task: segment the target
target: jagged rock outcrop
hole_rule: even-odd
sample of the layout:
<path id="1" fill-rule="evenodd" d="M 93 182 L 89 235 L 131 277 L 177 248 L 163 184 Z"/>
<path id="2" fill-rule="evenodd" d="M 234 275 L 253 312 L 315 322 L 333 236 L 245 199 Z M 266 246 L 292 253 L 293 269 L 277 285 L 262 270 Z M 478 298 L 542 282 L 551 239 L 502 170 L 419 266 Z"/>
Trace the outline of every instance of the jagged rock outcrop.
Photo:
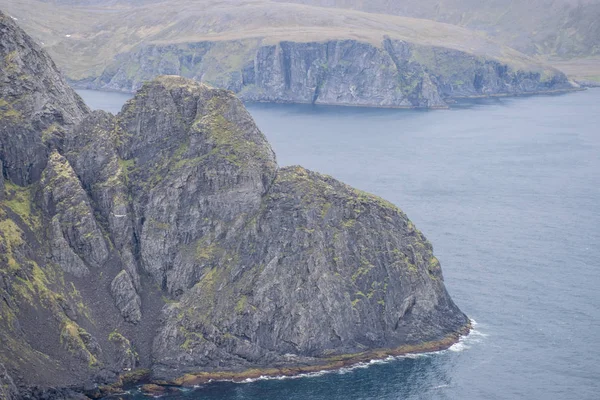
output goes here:
<path id="1" fill-rule="evenodd" d="M 8 16 L 0 13 L 0 104 L 0 156 L 4 164 L 4 174 L 16 184 L 27 185 L 39 179 L 46 162 L 48 154 L 47 146 L 64 135 L 64 129 L 79 123 L 88 110 L 84 103 L 71 89 L 57 70 L 52 60 L 34 41 L 21 30 L 15 30 L 13 22 Z"/>
<path id="2" fill-rule="evenodd" d="M 129 322 L 136 323 L 140 321 L 141 317 L 141 300 L 135 289 L 132 279 L 128 272 L 122 270 L 114 279 L 111 283 L 111 292 L 115 301 L 125 320 Z"/>
<path id="3" fill-rule="evenodd" d="M 324 357 L 336 354 L 355 353 L 372 348 L 392 347 L 443 337 L 449 325 L 458 330 L 466 321 L 445 292 L 439 264 L 432 254 L 431 246 L 400 210 L 387 202 L 344 185 L 334 179 L 311 172 L 299 167 L 281 169 L 263 202 L 262 209 L 237 230 L 218 242 L 197 244 L 202 263 L 200 280 L 181 300 L 165 309 L 166 323 L 153 344 L 158 366 L 166 373 L 175 366 L 191 370 L 203 367 L 240 368 L 258 365 L 266 366 L 284 362 L 290 357 Z"/>
<path id="4" fill-rule="evenodd" d="M 124 163 L 129 166 L 129 180 L 136 225 L 136 235 L 139 239 L 140 260 L 145 271 L 152 275 L 155 281 L 171 294 L 177 295 L 192 286 L 199 278 L 197 264 L 193 256 L 195 241 L 223 235 L 229 227 L 241 224 L 241 218 L 256 212 L 260 208 L 262 197 L 275 175 L 276 168 L 275 157 L 265 138 L 255 125 L 240 101 L 227 91 L 210 89 L 181 78 L 169 77 L 158 79 L 142 88 L 137 96 L 125 105 L 118 118 L 120 123 L 119 151 Z"/>
<path id="5" fill-rule="evenodd" d="M 130 369 L 150 368 L 155 379 L 173 379 L 185 372 L 240 371 L 247 368 L 302 365 L 323 366 L 330 357 L 409 345 L 447 346 L 468 328 L 468 319 L 455 305 L 444 288 L 440 266 L 429 243 L 397 207 L 374 196 L 356 190 L 333 179 L 298 167 L 278 168 L 273 151 L 235 94 L 176 76 L 161 76 L 143 86 L 117 116 L 82 109 L 77 123 L 61 125 L 60 134 L 45 142 L 42 131 L 28 130 L 43 147 L 39 174 L 22 174 L 30 160 L 25 157 L 10 160 L 0 203 L 0 360 L 7 372 L 0 371 L 0 379 L 13 391 L 8 374 L 25 397 L 69 398 L 79 391 L 98 397 L 110 389 L 95 386 L 116 382 L 126 384 L 149 374 Z M 61 102 L 48 104 L 58 115 L 77 108 L 80 100 L 72 93 Z M 19 149 L 28 145 L 28 137 L 18 135 L 5 140 Z M 12 135 L 34 118 L 26 113 L 21 124 L 13 123 Z M 11 21 L 4 23 L 9 35 L 23 34 Z M 7 165 L 2 152 L 0 162 Z"/>
<path id="6" fill-rule="evenodd" d="M 484 57 L 448 48 L 415 44 L 385 37 L 380 47 L 354 40 L 335 40 L 305 43 L 285 41 L 271 45 L 264 45 L 258 40 L 226 42 L 206 42 L 172 45 L 143 45 L 131 52 L 119 55 L 113 64 L 99 77 L 93 81 L 79 82 L 80 86 L 101 89 L 135 91 L 140 88 L 143 82 L 162 74 L 176 74 L 224 87 L 238 93 L 243 100 L 263 102 L 285 102 L 388 107 L 416 107 L 435 108 L 446 107 L 448 99 L 477 96 L 512 95 L 574 89 L 566 76 L 557 70 L 541 66 L 534 68 L 492 57 Z M 214 65 L 233 49 L 239 52 L 239 60 L 234 64 Z"/>
<path id="7" fill-rule="evenodd" d="M 138 355 L 133 348 L 130 341 L 117 331 L 115 329 L 109 336 L 109 340 L 113 345 L 115 349 L 115 362 L 120 370 L 129 370 L 133 369 L 138 365 L 139 361 Z"/>
<path id="8" fill-rule="evenodd" d="M 18 386 L 40 385 L 41 389 L 31 388 L 21 392 L 26 399 L 47 394 L 44 387 L 80 384 L 91 377 L 100 383 L 113 379 L 119 371 L 103 360 L 111 356 L 102 350 L 109 343 L 108 335 L 121 321 L 125 323 L 108 291 L 109 283 L 124 268 L 114 251 L 113 238 L 107 235 L 93 200 L 83 187 L 79 177 L 63 154 L 66 137 L 72 134 L 74 127 L 85 119 L 90 112 L 83 102 L 65 82 L 48 56 L 4 14 L 0 13 L 0 62 L 2 66 L 0 74 L 0 162 L 3 166 L 0 209 L 0 359 Z M 73 392 L 57 390 L 52 396 L 75 399 Z M 107 326 L 99 325 L 96 320 L 106 322 Z"/>
<path id="9" fill-rule="evenodd" d="M 95 111 L 82 121 L 64 141 L 65 153 L 76 171 L 83 187 L 90 198 L 97 213 L 96 218 L 105 231 L 110 234 L 110 239 L 118 254 L 118 263 L 123 269 L 111 283 L 111 293 L 125 320 L 135 323 L 139 322 L 141 317 L 141 300 L 139 293 L 141 286 L 137 262 L 133 253 L 137 251 L 134 234 L 132 215 L 130 211 L 131 205 L 128 200 L 129 195 L 126 186 L 128 167 L 118 156 L 115 132 L 115 118 L 111 114 L 100 111 Z"/>
<path id="10" fill-rule="evenodd" d="M 43 204 L 44 209 L 49 211 L 49 216 L 52 220 L 52 226 L 58 225 L 57 234 L 62 236 L 69 245 L 87 265 L 97 269 L 102 267 L 109 255 L 108 248 L 94 215 L 86 193 L 83 189 L 77 176 L 67 160 L 56 151 L 53 151 L 49 158 L 48 164 L 40 181 L 44 199 Z M 84 265 L 80 262 L 78 266 Z"/>

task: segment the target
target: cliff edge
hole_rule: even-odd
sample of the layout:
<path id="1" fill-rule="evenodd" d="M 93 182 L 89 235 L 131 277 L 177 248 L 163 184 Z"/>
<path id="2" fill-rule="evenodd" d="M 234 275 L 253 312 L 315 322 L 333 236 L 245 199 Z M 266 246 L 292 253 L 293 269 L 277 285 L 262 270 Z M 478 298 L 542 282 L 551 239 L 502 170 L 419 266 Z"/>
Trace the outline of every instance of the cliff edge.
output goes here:
<path id="1" fill-rule="evenodd" d="M 7 16 L 0 14 L 2 78 L 0 82 L 0 169 L 0 379 L 4 396 L 9 398 L 49 396 L 56 398 L 99 397 L 124 384 L 144 379 L 185 385 L 201 374 L 241 374 L 251 368 L 329 367 L 335 360 L 396 351 L 414 351 L 447 347 L 468 329 L 469 321 L 446 293 L 440 266 L 427 239 L 396 206 L 330 178 L 298 167 L 278 168 L 272 149 L 238 98 L 231 92 L 174 76 L 161 76 L 144 85 L 118 115 L 89 110 L 60 77 L 51 61 Z"/>

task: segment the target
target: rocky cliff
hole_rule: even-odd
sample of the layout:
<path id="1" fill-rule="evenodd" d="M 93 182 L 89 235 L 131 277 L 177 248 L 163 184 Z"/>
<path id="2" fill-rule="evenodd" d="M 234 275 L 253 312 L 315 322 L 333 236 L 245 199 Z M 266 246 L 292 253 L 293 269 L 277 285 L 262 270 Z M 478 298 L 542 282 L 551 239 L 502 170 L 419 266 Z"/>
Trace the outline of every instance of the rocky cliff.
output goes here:
<path id="1" fill-rule="evenodd" d="M 160 74 L 175 74 L 205 82 L 234 91 L 244 100 L 262 102 L 283 102 L 388 107 L 445 108 L 450 98 L 508 95 L 572 90 L 573 86 L 564 74 L 551 68 L 534 68 L 493 57 L 484 57 L 449 48 L 423 45 L 385 38 L 380 46 L 354 40 L 335 40 L 305 43 L 286 41 L 271 45 L 262 45 L 260 40 L 246 40 L 227 42 L 205 42 L 171 45 L 143 45 L 131 52 L 121 54 L 97 79 L 75 82 L 80 87 L 135 92 L 146 81 Z"/>
<path id="2" fill-rule="evenodd" d="M 447 347 L 468 329 L 468 320 L 445 291 L 440 266 L 428 241 L 396 206 L 302 167 L 278 168 L 273 151 L 238 98 L 230 91 L 215 89 L 181 77 L 161 76 L 144 85 L 117 116 L 98 111 L 91 113 L 58 74 L 50 59 L 8 18 L 0 13 L 1 50 L 0 183 L 0 392 L 3 398 L 76 398 L 101 396 L 118 386 L 143 379 L 166 380 L 178 384 L 190 382 L 182 373 L 239 374 L 250 368 L 326 368 L 337 360 L 351 361 L 367 356 Z"/>

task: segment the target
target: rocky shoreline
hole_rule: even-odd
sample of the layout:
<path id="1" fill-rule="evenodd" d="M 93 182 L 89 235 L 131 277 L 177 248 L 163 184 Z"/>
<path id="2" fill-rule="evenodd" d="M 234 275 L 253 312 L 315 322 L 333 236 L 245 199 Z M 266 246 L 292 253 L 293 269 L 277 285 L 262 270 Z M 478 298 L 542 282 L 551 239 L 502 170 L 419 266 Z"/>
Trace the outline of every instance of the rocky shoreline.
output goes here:
<path id="1" fill-rule="evenodd" d="M 323 360 L 315 361 L 315 364 L 269 368 L 255 368 L 238 372 L 223 371 L 219 372 L 203 372 L 187 374 L 174 380 L 165 383 L 169 386 L 192 387 L 214 381 L 226 381 L 241 382 L 245 380 L 266 377 L 288 377 L 317 372 L 333 371 L 376 360 L 382 360 L 388 357 L 396 357 L 414 354 L 421 354 L 444 350 L 459 342 L 460 338 L 468 335 L 472 328 L 470 321 L 462 329 L 439 340 L 412 345 L 405 345 L 392 349 L 377 349 L 366 351 L 361 353 L 336 356 Z M 164 381 L 157 381 L 156 384 L 165 384 Z"/>
<path id="2" fill-rule="evenodd" d="M 170 380 L 154 379 L 144 373 L 140 374 L 140 379 L 136 381 L 129 380 L 124 382 L 120 381 L 112 385 L 100 386 L 96 391 L 84 393 L 95 400 L 108 396 L 123 394 L 125 389 L 138 386 L 142 392 L 151 395 L 161 395 L 176 391 L 180 388 L 192 388 L 212 382 L 241 382 L 254 379 L 265 378 L 291 377 L 314 373 L 334 371 L 355 366 L 362 363 L 367 363 L 378 360 L 383 360 L 389 357 L 398 357 L 413 354 L 422 354 L 446 350 L 471 333 L 472 325 L 470 321 L 457 332 L 448 335 L 439 340 L 413 345 L 405 345 L 390 349 L 374 349 L 359 353 L 340 355 L 318 360 L 307 361 L 296 365 L 292 364 L 274 367 L 254 368 L 238 371 L 217 371 L 190 373 Z"/>

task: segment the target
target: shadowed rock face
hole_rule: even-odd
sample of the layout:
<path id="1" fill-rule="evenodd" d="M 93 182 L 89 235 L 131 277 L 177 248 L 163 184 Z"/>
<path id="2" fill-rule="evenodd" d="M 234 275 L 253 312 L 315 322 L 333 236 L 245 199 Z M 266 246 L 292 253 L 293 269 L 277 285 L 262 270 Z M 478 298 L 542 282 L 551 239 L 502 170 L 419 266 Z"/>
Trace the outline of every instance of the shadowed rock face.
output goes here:
<path id="1" fill-rule="evenodd" d="M 8 374 L 4 366 L 0 363 L 0 398 L 7 400 L 16 400 L 19 396 L 19 392 L 12 379 Z"/>
<path id="2" fill-rule="evenodd" d="M 83 102 L 67 84 L 57 70 L 52 60 L 32 39 L 14 25 L 8 16 L 0 14 L 0 80 L 0 156 L 4 164 L 4 174 L 17 184 L 23 186 L 34 182 L 40 178 L 48 156 L 48 148 L 64 134 L 64 129 L 79 123 L 89 111 Z"/>
<path id="3" fill-rule="evenodd" d="M 44 130 L 32 123 L 41 110 L 22 108 L 19 120 L 2 115 L 12 129 L 2 131 L 3 145 L 10 144 L 17 153 L 27 144 L 16 134 L 25 128 L 40 151 L 15 157 L 0 152 L 0 166 L 5 170 L 0 181 L 0 379 L 4 397 L 14 396 L 16 385 L 30 397 L 75 398 L 71 389 L 46 389 L 51 386 L 74 386 L 79 391 L 115 381 L 124 369 L 150 368 L 155 379 L 172 378 L 187 371 L 236 371 L 251 367 L 292 366 L 298 363 L 319 364 L 329 356 L 436 341 L 462 330 L 469 323 L 445 291 L 440 266 L 429 243 L 398 208 L 383 200 L 301 167 L 278 169 L 272 149 L 240 101 L 231 93 L 176 76 L 162 76 L 144 85 L 116 117 L 104 112 L 89 112 L 67 86 L 61 96 L 54 81 L 42 79 L 37 86 L 17 80 L 25 74 L 16 69 L 9 83 L 1 81 L 0 94 L 22 85 L 22 96 L 45 99 L 43 109 L 63 116 L 56 135 L 44 142 Z M 8 44 L 16 37 L 28 42 L 20 30 L 0 14 Z M 50 62 L 37 76 L 59 76 Z M 35 51 L 25 45 L 13 56 L 21 59 Z M 39 166 L 39 173 L 24 174 L 30 164 Z M 40 58 L 30 60 L 38 65 L 47 58 L 42 51 Z"/>

